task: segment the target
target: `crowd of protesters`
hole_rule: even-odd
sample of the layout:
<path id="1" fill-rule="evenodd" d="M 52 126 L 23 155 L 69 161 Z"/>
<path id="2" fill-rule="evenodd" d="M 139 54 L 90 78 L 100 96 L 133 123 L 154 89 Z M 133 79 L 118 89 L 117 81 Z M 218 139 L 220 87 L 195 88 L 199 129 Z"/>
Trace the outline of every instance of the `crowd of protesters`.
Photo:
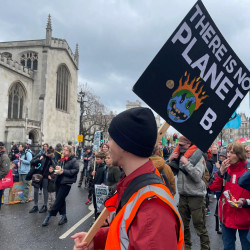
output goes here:
<path id="1" fill-rule="evenodd" d="M 183 245 L 187 250 L 192 248 L 190 225 L 191 218 L 197 235 L 200 239 L 200 249 L 210 249 L 210 244 L 205 217 L 211 213 L 215 215 L 217 233 L 222 235 L 224 249 L 235 249 L 236 234 L 238 230 L 241 244 L 243 250 L 250 249 L 250 173 L 250 146 L 245 146 L 237 142 L 231 143 L 227 148 L 212 146 L 207 152 L 203 152 L 184 136 L 180 136 L 178 143 L 175 148 L 161 145 L 151 146 L 153 152 L 142 159 L 145 155 L 136 149 L 128 147 L 119 135 L 111 129 L 111 132 L 117 141 L 102 145 L 98 151 L 94 151 L 87 146 L 82 154 L 83 167 L 79 175 L 78 187 L 84 186 L 88 191 L 88 198 L 85 204 L 89 205 L 93 202 L 95 213 L 95 219 L 97 219 L 101 211 L 98 210 L 96 202 L 95 185 L 107 185 L 110 192 L 109 196 L 113 195 L 133 174 L 128 168 L 123 167 L 130 161 L 122 156 L 129 152 L 128 156 L 139 162 L 147 158 L 157 171 L 172 198 L 178 191 L 179 197 L 177 210 L 166 210 L 170 215 L 165 231 L 170 235 L 169 229 L 173 222 L 177 235 L 171 234 L 176 240 L 176 244 L 171 243 L 175 248 L 167 248 L 160 244 L 157 249 L 180 249 L 181 241 L 180 234 L 183 234 Z M 14 182 L 23 181 L 23 198 L 19 203 L 25 203 L 29 202 L 30 184 L 34 187 L 34 206 L 28 213 L 48 213 L 41 226 L 48 226 L 51 218 L 59 213 L 61 217 L 58 224 L 62 225 L 68 221 L 66 210 L 66 199 L 71 189 L 72 184 L 76 182 L 79 169 L 79 162 L 76 158 L 72 146 L 57 144 L 55 148 L 45 143 L 41 151 L 35 157 L 26 144 L 13 144 L 8 158 L 4 144 L 0 141 L 0 180 L 6 176 L 11 166 Z M 138 217 L 135 221 L 136 226 L 131 227 L 129 233 L 129 244 L 131 248 L 138 249 L 147 244 L 147 240 L 143 243 L 136 243 L 141 236 L 137 231 L 140 227 Z M 86 233 L 78 233 L 72 237 L 75 241 L 75 249 L 87 249 L 86 244 L 81 242 Z M 217 205 L 215 211 L 210 211 L 209 205 L 213 194 L 216 198 Z M 103 247 L 102 243 L 98 242 L 101 236 L 97 236 L 90 246 Z M 43 204 L 39 209 L 38 204 L 40 188 L 43 190 Z M 154 201 L 151 205 L 159 210 L 159 215 L 165 208 L 160 208 Z M 146 216 L 144 205 L 139 210 L 139 215 Z M 106 247 L 113 242 L 107 237 Z M 144 163 L 144 168 L 148 170 L 152 167 Z M 172 220 L 178 218 L 178 213 L 182 222 Z M 4 191 L 0 190 L 0 202 Z M 147 235 L 142 235 L 146 240 L 151 238 Z M 180 225 L 183 221 L 183 233 Z M 104 228 L 100 234 L 106 234 Z M 139 142 L 135 145 L 140 148 Z M 146 222 L 141 222 L 145 226 Z"/>
<path id="2" fill-rule="evenodd" d="M 42 213 L 50 212 L 43 221 L 42 226 L 47 226 L 51 216 L 56 216 L 59 211 L 61 218 L 58 224 L 62 225 L 67 222 L 66 209 L 66 198 L 70 191 L 72 184 L 76 182 L 79 169 L 79 164 L 74 154 L 72 146 L 68 145 L 62 146 L 60 143 L 56 145 L 55 149 L 46 143 L 43 146 L 41 151 L 37 155 L 33 155 L 27 144 L 21 143 L 17 146 L 14 142 L 9 155 L 12 161 L 12 166 L 4 145 L 4 143 L 0 142 L 0 181 L 9 172 L 9 168 L 12 167 L 13 178 L 14 182 L 23 182 L 23 191 L 22 198 L 19 202 L 22 204 L 30 201 L 30 185 L 32 185 L 34 190 L 34 207 L 28 212 L 32 214 L 37 212 Z M 39 192 L 40 188 L 43 192 L 43 204 L 41 208 L 38 208 Z M 0 190 L 0 201 L 2 196 L 4 190 Z"/>

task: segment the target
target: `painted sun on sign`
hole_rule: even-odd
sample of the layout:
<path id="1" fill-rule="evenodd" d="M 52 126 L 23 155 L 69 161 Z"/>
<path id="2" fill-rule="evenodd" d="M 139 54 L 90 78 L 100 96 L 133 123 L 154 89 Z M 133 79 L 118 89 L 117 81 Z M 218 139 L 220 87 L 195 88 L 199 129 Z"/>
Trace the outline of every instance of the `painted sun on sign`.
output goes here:
<path id="1" fill-rule="evenodd" d="M 179 81 L 179 87 L 174 91 L 170 100 L 168 104 L 167 111 L 169 118 L 173 121 L 178 123 L 182 123 L 188 120 L 197 109 L 203 104 L 203 100 L 209 96 L 204 92 L 206 91 L 202 92 L 203 88 L 203 85 L 199 88 L 201 81 L 200 82 L 200 77 L 196 78 L 196 77 L 190 82 L 192 83 L 189 82 L 190 74 L 188 76 L 186 71 L 185 74 L 186 79 L 183 84 L 183 76 Z M 167 87 L 169 87 L 167 83 Z"/>

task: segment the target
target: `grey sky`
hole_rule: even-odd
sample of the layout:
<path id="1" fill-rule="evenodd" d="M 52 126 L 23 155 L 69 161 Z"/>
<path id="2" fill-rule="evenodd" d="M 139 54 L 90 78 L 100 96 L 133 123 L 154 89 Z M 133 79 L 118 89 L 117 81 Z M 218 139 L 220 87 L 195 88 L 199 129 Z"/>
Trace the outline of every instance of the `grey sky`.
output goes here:
<path id="1" fill-rule="evenodd" d="M 79 72 L 79 82 L 88 83 L 89 87 L 101 98 L 101 102 L 111 110 L 119 112 L 125 109 L 126 100 L 134 101 L 140 99 L 131 91 L 132 87 L 148 65 L 196 1 L 190 0 L 94 0 L 46 0 L 40 1 L 21 0 L 1 1 L 2 11 L 0 17 L 0 41 L 26 40 L 41 39 L 45 37 L 45 30 L 48 13 L 52 16 L 53 37 L 65 38 L 74 52 L 75 44 L 79 44 L 80 59 Z M 229 44 L 246 66 L 250 70 L 250 7 L 249 0 L 204 0 L 203 2 L 211 16 Z M 248 94 L 238 110 L 250 114 Z"/>

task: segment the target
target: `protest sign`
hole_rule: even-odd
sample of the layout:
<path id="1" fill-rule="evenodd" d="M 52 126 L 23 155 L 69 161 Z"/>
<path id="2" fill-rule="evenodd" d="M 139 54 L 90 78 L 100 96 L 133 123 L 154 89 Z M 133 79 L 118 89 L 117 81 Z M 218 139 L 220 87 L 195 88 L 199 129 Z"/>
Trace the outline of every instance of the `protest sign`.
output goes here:
<path id="1" fill-rule="evenodd" d="M 133 91 L 172 126 L 189 139 L 203 151 L 207 150 L 234 112 L 250 89 L 250 73 L 226 41 L 215 24 L 201 1 L 197 1 L 196 3 L 171 36 L 159 52 L 133 87 Z"/>
<path id="2" fill-rule="evenodd" d="M 108 194 L 109 193 L 108 186 L 102 185 L 95 185 L 95 190 L 96 202 L 98 212 L 100 208 L 104 203 L 104 201 L 105 201 Z"/>
<path id="3" fill-rule="evenodd" d="M 11 187 L 9 191 L 8 203 L 7 203 L 8 205 L 13 204 L 19 203 L 23 198 L 23 194 L 24 186 L 22 182 L 14 182 L 12 189 Z M 31 186 L 30 184 L 29 200 L 33 200 L 30 198 L 31 190 Z"/>
<path id="4" fill-rule="evenodd" d="M 94 140 L 93 151 L 98 151 L 101 144 L 101 133 L 103 132 L 99 131 L 96 131 L 94 135 Z"/>

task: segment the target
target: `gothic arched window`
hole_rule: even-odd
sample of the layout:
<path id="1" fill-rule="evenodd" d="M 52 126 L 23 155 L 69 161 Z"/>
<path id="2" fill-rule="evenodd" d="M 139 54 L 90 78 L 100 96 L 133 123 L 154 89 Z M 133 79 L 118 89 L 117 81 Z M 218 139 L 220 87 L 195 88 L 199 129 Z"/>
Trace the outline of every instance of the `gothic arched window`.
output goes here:
<path id="1" fill-rule="evenodd" d="M 38 54 L 34 52 L 27 52 L 29 53 L 25 53 L 21 55 L 20 63 L 24 66 L 28 68 L 30 68 L 34 70 L 37 70 L 38 66 Z"/>
<path id="2" fill-rule="evenodd" d="M 23 114 L 24 96 L 24 92 L 23 88 L 19 83 L 15 83 L 11 88 L 9 92 L 8 118 L 11 119 L 21 119 L 23 118 Z"/>
<path id="3" fill-rule="evenodd" d="M 60 65 L 57 72 L 57 76 L 56 95 L 56 108 L 64 111 L 68 111 L 68 95 L 69 85 L 70 75 L 68 70 L 66 66 L 64 65 Z"/>

